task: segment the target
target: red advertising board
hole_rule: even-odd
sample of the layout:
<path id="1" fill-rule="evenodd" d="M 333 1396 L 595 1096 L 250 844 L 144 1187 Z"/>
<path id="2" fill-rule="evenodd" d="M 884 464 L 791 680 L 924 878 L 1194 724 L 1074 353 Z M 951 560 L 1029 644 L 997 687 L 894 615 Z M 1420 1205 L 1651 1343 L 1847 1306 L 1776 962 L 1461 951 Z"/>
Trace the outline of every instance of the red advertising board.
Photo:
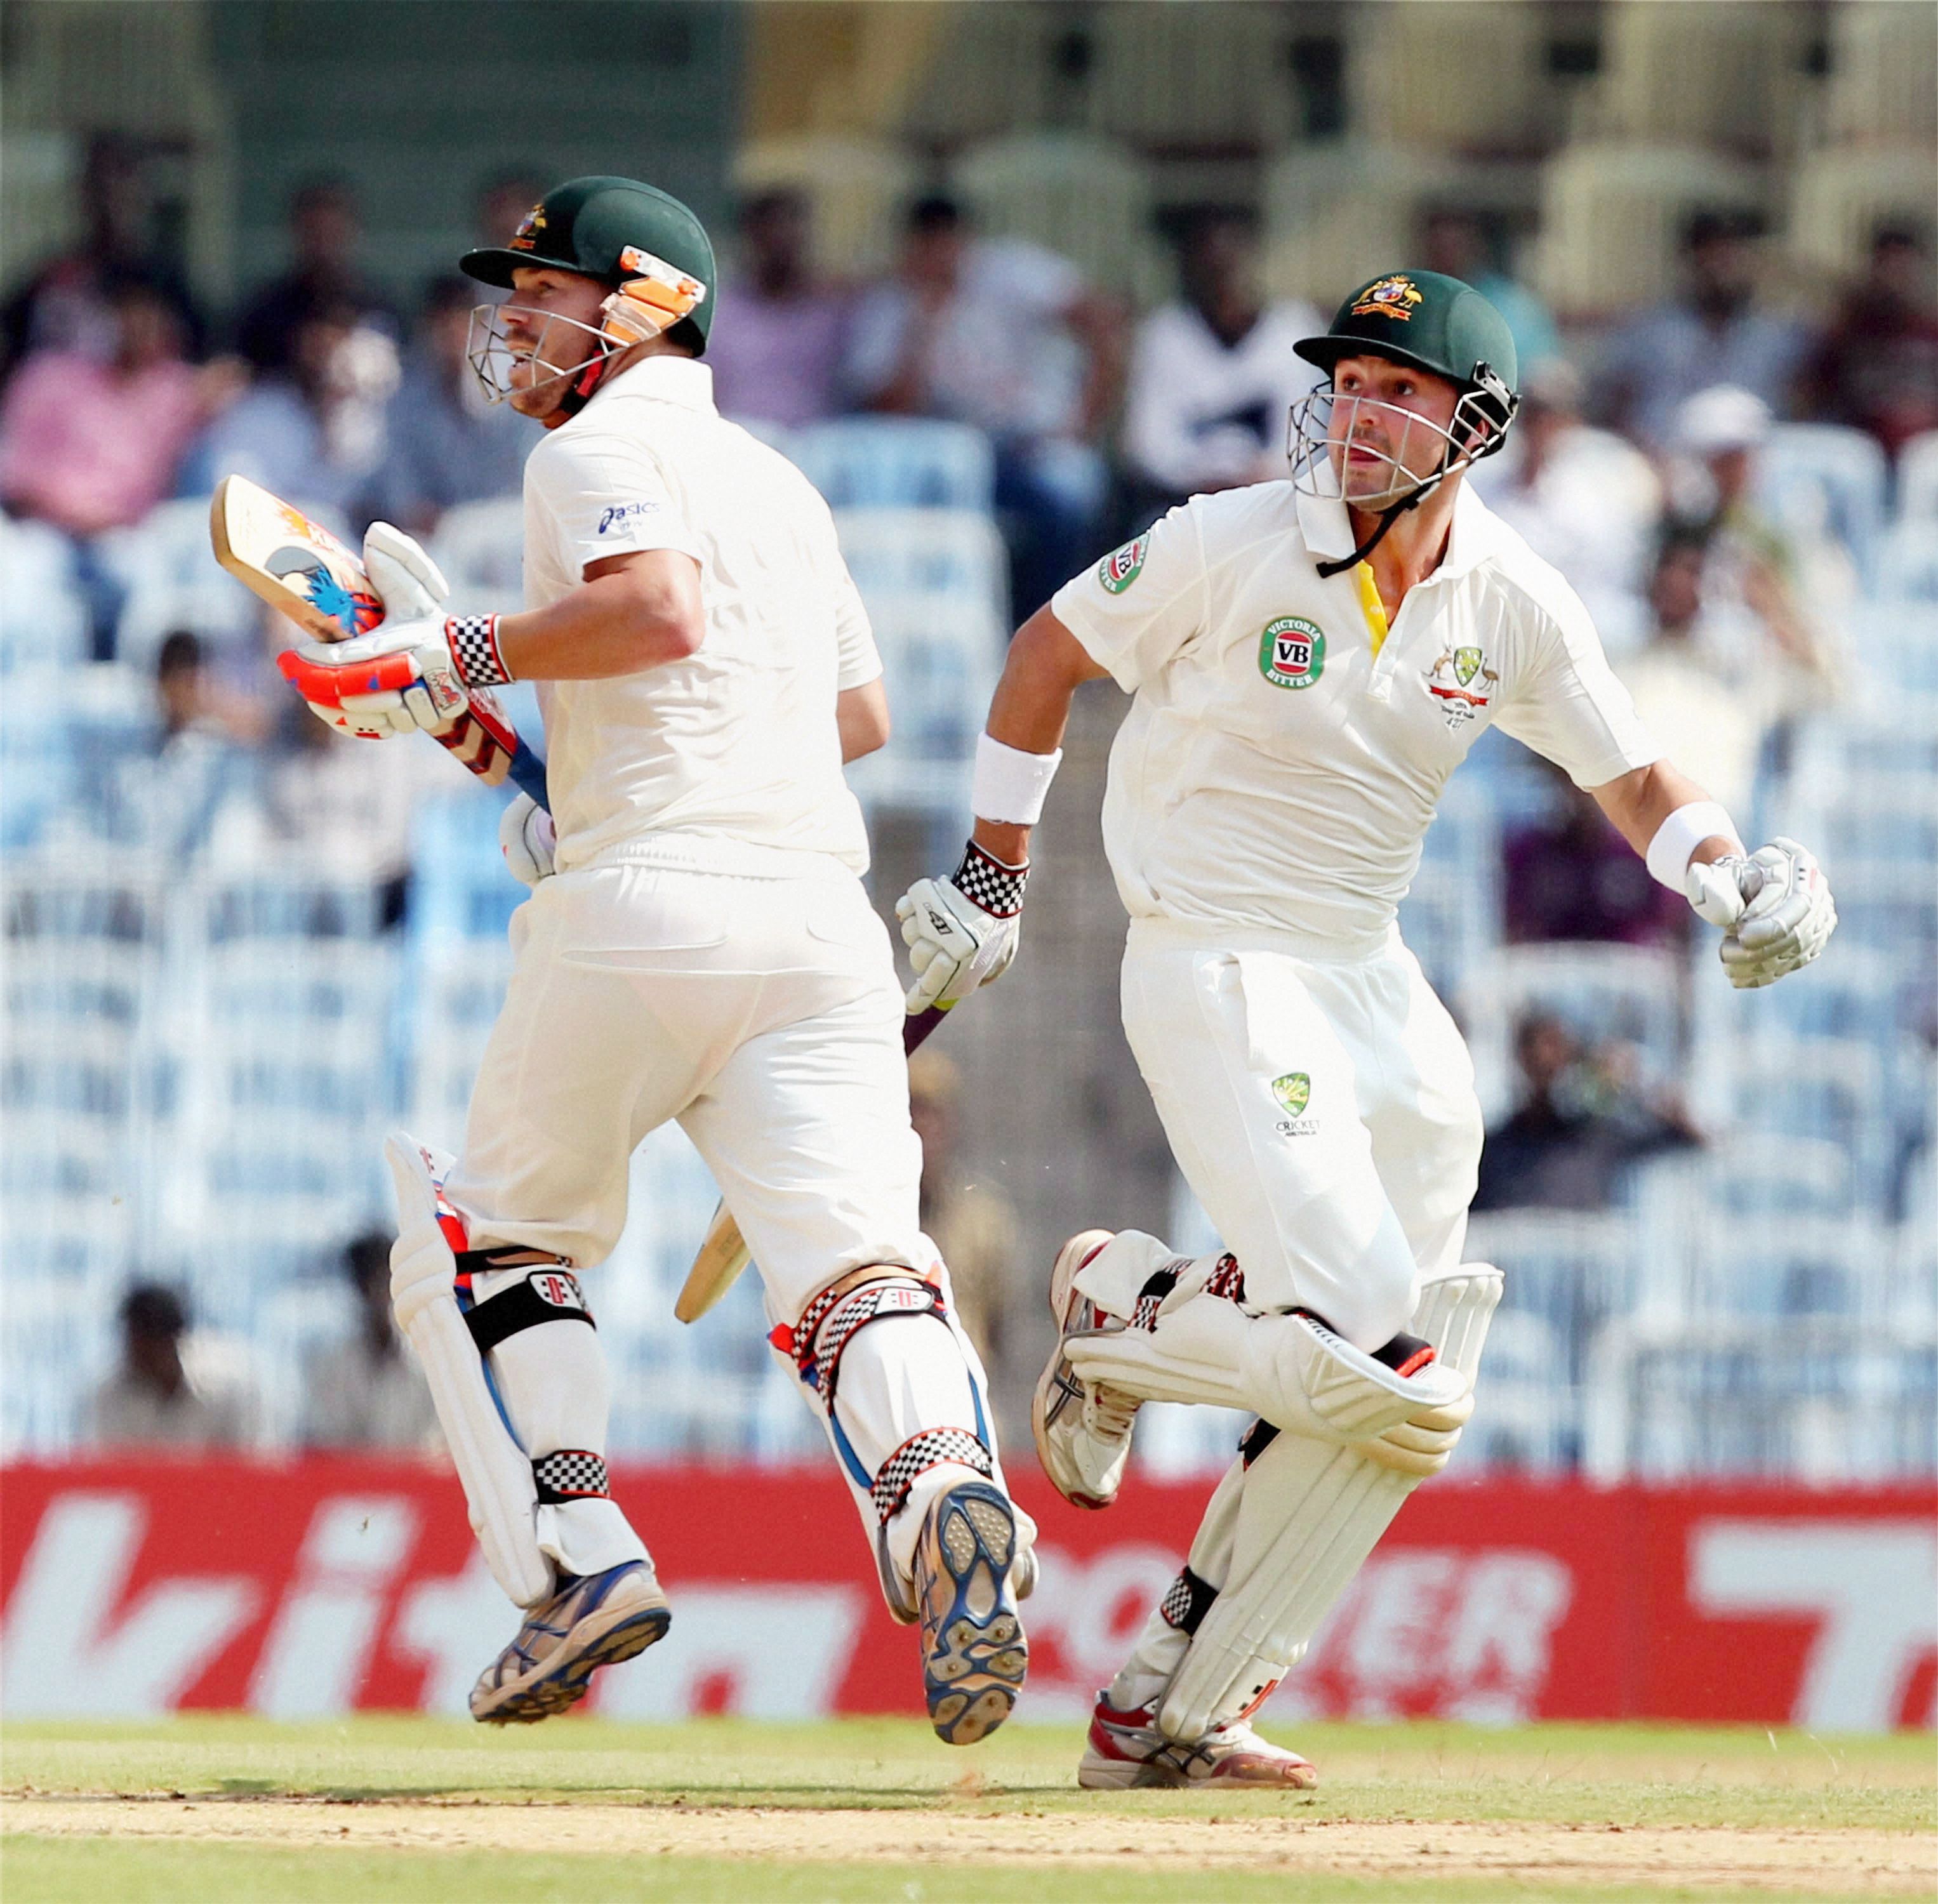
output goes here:
<path id="1" fill-rule="evenodd" d="M 1803 1724 L 1819 1731 L 1932 1726 L 1938 1717 L 1938 1492 L 1736 1487 L 1668 1490 L 1493 1480 L 1431 1484 L 1414 1498 L 1273 1704 L 1271 1717 L 1435 1714 L 1484 1720 L 1633 1717 Z M 512 1629 L 512 1613 L 475 1555 L 454 1478 L 419 1462 L 313 1458 L 284 1465 L 229 1461 L 15 1465 L 0 1471 L 0 1644 L 8 1715 L 137 1715 L 184 1708 L 241 1708 L 295 1717 L 360 1708 L 459 1710 L 474 1674 Z M 831 1472 L 633 1466 L 615 1470 L 615 1490 L 653 1548 L 676 1610 L 668 1641 L 597 1681 L 599 1710 L 639 1718 L 721 1710 L 776 1717 L 919 1710 L 913 1637 L 888 1618 L 853 1507 Z M 1034 1648 L 1026 1711 L 1045 1718 L 1076 1717 L 1114 1669 L 1187 1547 L 1207 1487 L 1134 1483 L 1110 1514 L 1080 1514 L 1026 1482 L 1022 1499 L 1040 1522 L 1043 1581 L 1025 1610 Z"/>

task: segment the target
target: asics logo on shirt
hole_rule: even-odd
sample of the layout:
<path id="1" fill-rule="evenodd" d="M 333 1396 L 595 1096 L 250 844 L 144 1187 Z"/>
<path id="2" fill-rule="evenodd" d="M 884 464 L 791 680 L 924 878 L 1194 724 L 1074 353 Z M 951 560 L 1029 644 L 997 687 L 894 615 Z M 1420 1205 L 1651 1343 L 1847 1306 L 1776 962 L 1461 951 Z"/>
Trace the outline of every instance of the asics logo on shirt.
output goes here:
<path id="1" fill-rule="evenodd" d="M 622 527 L 632 521 L 661 512 L 661 506 L 655 501 L 634 501 L 607 506 L 602 512 L 595 533 L 602 536 L 616 528 Z"/>

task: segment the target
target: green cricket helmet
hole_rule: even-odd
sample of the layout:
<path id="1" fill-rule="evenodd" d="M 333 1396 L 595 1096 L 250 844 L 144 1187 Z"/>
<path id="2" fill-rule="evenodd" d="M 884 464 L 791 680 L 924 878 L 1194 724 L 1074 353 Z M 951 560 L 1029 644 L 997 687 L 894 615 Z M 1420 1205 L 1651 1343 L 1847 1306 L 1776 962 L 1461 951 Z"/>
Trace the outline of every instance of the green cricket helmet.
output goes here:
<path id="1" fill-rule="evenodd" d="M 1518 369 L 1514 337 L 1504 317 L 1485 297 L 1461 280 L 1431 271 L 1387 272 L 1363 284 L 1341 305 L 1327 333 L 1295 344 L 1298 354 L 1329 374 L 1340 358 L 1357 354 L 1376 354 L 1450 380 L 1463 393 L 1475 393 L 1484 400 L 1477 407 L 1496 424 L 1496 433 L 1481 455 L 1499 448 L 1518 405 Z"/>
<path id="2" fill-rule="evenodd" d="M 462 271 L 484 284 L 509 289 L 517 267 L 544 266 L 585 274 L 615 289 L 630 275 L 621 262 L 628 250 L 645 252 L 697 279 L 706 291 L 700 302 L 668 333 L 698 355 L 703 353 L 715 307 L 718 272 L 713 249 L 704 226 L 687 205 L 650 185 L 617 175 L 591 175 L 570 180 L 553 188 L 523 219 L 506 245 L 471 249 L 459 260 Z"/>

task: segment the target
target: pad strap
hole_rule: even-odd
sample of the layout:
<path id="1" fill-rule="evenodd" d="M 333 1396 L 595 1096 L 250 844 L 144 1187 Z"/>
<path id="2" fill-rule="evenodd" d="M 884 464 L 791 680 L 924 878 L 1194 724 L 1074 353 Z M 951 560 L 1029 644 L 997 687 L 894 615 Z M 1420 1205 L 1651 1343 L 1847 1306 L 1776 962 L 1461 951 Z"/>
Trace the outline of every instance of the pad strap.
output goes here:
<path id="1" fill-rule="evenodd" d="M 608 1470 L 604 1458 L 594 1450 L 560 1448 L 534 1460 L 532 1464 L 539 1505 L 559 1505 L 577 1500 L 609 1498 Z"/>
<path id="2" fill-rule="evenodd" d="M 1190 1635 L 1195 1633 L 1217 1596 L 1218 1590 L 1186 1565 L 1161 1601 L 1159 1611 L 1167 1624 Z"/>
<path id="3" fill-rule="evenodd" d="M 981 1441 L 966 1430 L 955 1426 L 925 1429 L 910 1438 L 891 1454 L 873 1483 L 872 1497 L 881 1522 L 885 1525 L 904 1507 L 915 1481 L 928 1469 L 946 1462 L 967 1466 L 986 1479 L 993 1478 L 993 1462 L 989 1450 Z"/>
<path id="4" fill-rule="evenodd" d="M 533 1268 L 523 1280 L 463 1310 L 463 1319 L 480 1354 L 484 1356 L 514 1334 L 545 1323 L 575 1320 L 596 1327 L 576 1277 L 563 1266 Z M 461 1268 L 458 1281 L 460 1294 L 467 1290 L 472 1271 Z M 474 1258 L 484 1253 L 467 1252 L 465 1256 Z"/>
<path id="5" fill-rule="evenodd" d="M 841 1356 L 855 1332 L 870 1322 L 888 1316 L 932 1315 L 945 1318 L 946 1307 L 940 1289 L 907 1271 L 888 1277 L 878 1276 L 858 1286 L 843 1278 L 814 1298 L 794 1329 L 776 1328 L 770 1336 L 775 1346 L 792 1357 L 804 1383 L 817 1393 L 831 1414 Z"/>

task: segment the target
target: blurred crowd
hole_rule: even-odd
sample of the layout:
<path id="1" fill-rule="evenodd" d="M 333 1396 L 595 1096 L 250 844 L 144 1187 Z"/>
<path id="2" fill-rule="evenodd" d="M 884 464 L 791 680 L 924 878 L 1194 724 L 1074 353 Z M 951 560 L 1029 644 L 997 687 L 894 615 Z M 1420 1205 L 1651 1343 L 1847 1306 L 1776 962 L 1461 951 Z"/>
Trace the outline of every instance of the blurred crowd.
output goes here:
<path id="1" fill-rule="evenodd" d="M 1515 332 L 1525 401 L 1507 449 L 1474 477 L 1487 500 L 1587 601 L 1614 662 L 1663 746 L 1738 812 L 1808 713 L 1839 693 L 1838 636 L 1860 582 L 1835 528 L 1774 519 L 1759 501 L 1760 461 L 1779 423 L 1818 420 L 1866 432 L 1889 457 L 1938 424 L 1938 336 L 1928 231 L 1894 220 L 1875 231 L 1864 274 L 1812 320 L 1766 293 L 1765 235 L 1740 212 L 1697 211 L 1683 229 L 1677 294 L 1581 336 L 1564 332 L 1478 220 L 1443 206 L 1422 218 L 1415 262 L 1467 278 L 1498 305 Z M 894 268 L 871 282 L 834 282 L 817 272 L 811 198 L 788 188 L 761 190 L 738 207 L 709 356 L 721 411 L 770 433 L 855 414 L 952 420 L 986 435 L 1018 619 L 1099 551 L 1192 493 L 1284 475 L 1285 415 L 1314 375 L 1293 348 L 1330 314 L 1265 294 L 1257 221 L 1244 208 L 1203 204 L 1167 220 L 1177 273 L 1171 299 L 1138 314 L 1053 251 L 979 226 L 965 203 L 934 192 L 907 207 Z M 288 266 L 224 314 L 208 312 L 149 247 L 138 153 L 104 138 L 90 156 L 84 237 L 14 288 L 0 313 L 0 503 L 65 537 L 91 616 L 93 658 L 114 662 L 123 588 L 102 539 L 235 471 L 358 532 L 380 515 L 422 536 L 457 505 L 515 497 L 536 427 L 484 400 L 465 359 L 469 312 L 488 290 L 442 272 L 403 299 L 370 275 L 356 196 L 340 181 L 314 180 L 288 202 Z M 150 744 L 97 794 L 180 864 L 249 834 L 378 885 L 390 922 L 406 916 L 411 796 L 421 781 L 455 773 L 436 751 L 344 744 L 283 694 L 266 645 L 182 627 L 141 658 L 154 694 Z M 1629 1164 L 1703 1139 L 1679 1102 L 1639 1084 L 1630 1054 L 1538 1013 L 1516 1028 L 1518 1104 L 1490 1134 L 1477 1207 L 1608 1208 Z M 1653 882 L 1587 799 L 1557 774 L 1548 800 L 1503 831 L 1499 876 L 1508 940 L 1679 947 L 1688 909 Z M 183 1297 L 147 1282 L 126 1292 L 122 1362 L 94 1398 L 93 1435 L 102 1443 L 255 1446 L 270 1431 L 246 1367 L 198 1347 Z M 306 1445 L 417 1447 L 433 1435 L 427 1398 L 387 1317 L 383 1237 L 360 1237 L 345 1253 L 356 1322 L 311 1373 L 299 1437 Z M 916 1071 L 917 1113 L 931 1155 L 924 1217 L 955 1268 L 964 1315 L 992 1360 L 1001 1360 L 1016 1218 L 998 1192 L 969 1180 L 949 1140 L 952 1079 L 933 1064 Z M 506 174 L 477 193 L 477 239 L 501 243 L 546 181 Z"/>

